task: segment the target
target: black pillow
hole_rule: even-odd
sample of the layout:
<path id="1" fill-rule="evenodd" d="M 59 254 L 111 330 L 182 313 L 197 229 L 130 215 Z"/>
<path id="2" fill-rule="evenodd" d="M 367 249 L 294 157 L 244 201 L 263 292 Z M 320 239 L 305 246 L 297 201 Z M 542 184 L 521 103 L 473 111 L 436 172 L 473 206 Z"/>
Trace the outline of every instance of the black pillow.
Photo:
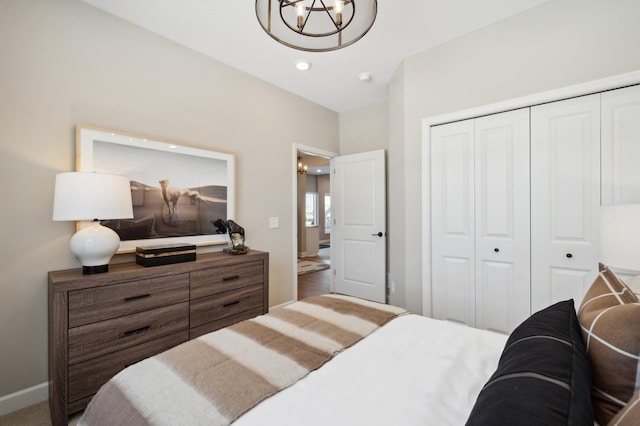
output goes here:
<path id="1" fill-rule="evenodd" d="M 466 426 L 527 425 L 594 425 L 591 401 L 591 372 L 572 299 L 553 305 L 532 315 L 515 329 L 509 338 L 502 353 L 497 369 L 481 391 L 467 422 Z"/>

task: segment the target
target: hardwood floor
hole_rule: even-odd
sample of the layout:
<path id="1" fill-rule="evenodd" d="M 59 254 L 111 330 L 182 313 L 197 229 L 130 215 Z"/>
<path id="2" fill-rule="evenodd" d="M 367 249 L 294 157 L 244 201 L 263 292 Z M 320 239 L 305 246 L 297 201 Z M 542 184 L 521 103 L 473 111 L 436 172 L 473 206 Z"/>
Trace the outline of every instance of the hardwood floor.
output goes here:
<path id="1" fill-rule="evenodd" d="M 326 269 L 324 270 L 298 275 L 298 300 L 308 297 L 318 295 L 330 293 L 331 273 L 331 269 Z M 316 257 L 303 258 L 303 259 L 330 264 L 330 258 L 329 249 L 321 249 Z"/>

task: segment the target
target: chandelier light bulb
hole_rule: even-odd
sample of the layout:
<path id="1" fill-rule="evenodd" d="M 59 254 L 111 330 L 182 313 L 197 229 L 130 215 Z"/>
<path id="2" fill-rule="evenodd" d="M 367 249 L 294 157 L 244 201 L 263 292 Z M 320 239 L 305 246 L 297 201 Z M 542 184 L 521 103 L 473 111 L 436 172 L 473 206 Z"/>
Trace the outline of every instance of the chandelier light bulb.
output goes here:
<path id="1" fill-rule="evenodd" d="M 297 26 L 300 31 L 302 31 L 304 27 L 304 16 L 305 8 L 304 3 L 303 1 L 299 1 L 296 5 L 297 22 Z"/>
<path id="2" fill-rule="evenodd" d="M 342 25 L 342 15 L 344 7 L 344 1 L 342 0 L 336 0 L 334 4 L 334 8 L 336 13 L 336 25 L 339 27 L 343 26 Z"/>

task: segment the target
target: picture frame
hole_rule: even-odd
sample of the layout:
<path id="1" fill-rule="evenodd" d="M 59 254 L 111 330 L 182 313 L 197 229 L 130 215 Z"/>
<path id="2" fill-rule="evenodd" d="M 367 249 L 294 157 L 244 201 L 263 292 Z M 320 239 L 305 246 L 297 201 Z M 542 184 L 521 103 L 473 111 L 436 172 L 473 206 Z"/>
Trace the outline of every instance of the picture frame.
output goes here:
<path id="1" fill-rule="evenodd" d="M 105 220 L 100 222 L 117 232 L 122 240 L 117 253 L 135 252 L 136 248 L 163 245 L 187 244 L 199 246 L 221 244 L 227 244 L 229 239 L 225 229 L 220 224 L 220 219 L 226 221 L 235 217 L 235 154 L 206 149 L 124 132 L 81 125 L 76 125 L 76 171 L 118 174 L 130 178 L 134 219 Z"/>

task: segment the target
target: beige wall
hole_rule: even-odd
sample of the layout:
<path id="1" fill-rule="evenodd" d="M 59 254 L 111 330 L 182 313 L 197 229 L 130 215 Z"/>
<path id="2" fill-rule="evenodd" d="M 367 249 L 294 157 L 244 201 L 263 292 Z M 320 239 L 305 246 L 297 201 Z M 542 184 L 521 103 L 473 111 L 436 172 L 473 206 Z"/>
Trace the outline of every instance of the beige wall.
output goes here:
<path id="1" fill-rule="evenodd" d="M 340 128 L 339 132 L 340 140 L 340 154 L 345 155 L 370 151 L 381 149 L 388 149 L 388 144 L 389 120 L 388 101 L 384 99 L 359 108 L 340 113 Z"/>
<path id="2" fill-rule="evenodd" d="M 404 64 L 402 64 L 391 79 L 389 90 L 389 144 L 387 158 L 388 169 L 387 190 L 387 224 L 387 246 L 389 255 L 387 259 L 390 285 L 393 281 L 394 291 L 390 292 L 389 297 L 390 303 L 406 307 L 405 274 L 406 269 L 405 252 L 407 243 L 405 239 L 408 234 L 405 224 L 405 175 L 404 166 L 405 160 L 404 137 L 405 131 L 404 118 L 406 109 L 404 91 L 405 82 L 404 75 Z M 415 232 L 413 238 L 416 238 Z"/>
<path id="3" fill-rule="evenodd" d="M 555 0 L 532 10 L 406 59 L 396 74 L 390 93 L 391 110 L 390 139 L 391 176 L 401 187 L 391 184 L 392 197 L 389 232 L 396 244 L 403 245 L 391 249 L 391 277 L 396 279 L 396 288 L 403 287 L 406 307 L 416 312 L 421 312 L 422 291 L 421 286 L 421 119 L 433 116 L 633 71 L 640 70 L 640 55 L 637 47 L 640 41 L 640 26 L 637 19 L 640 14 L 640 3 L 636 0 Z M 404 108 L 404 115 L 393 112 L 396 107 Z M 398 242 L 398 232 L 403 240 Z"/>
<path id="4" fill-rule="evenodd" d="M 324 197 L 326 193 L 330 196 L 331 192 L 330 183 L 330 175 L 321 175 L 317 177 L 318 191 L 319 215 L 319 239 L 321 242 L 330 240 L 330 233 L 326 233 L 325 220 L 324 214 L 326 207 Z"/>
<path id="5" fill-rule="evenodd" d="M 75 170 L 74 127 L 78 123 L 136 133 L 235 153 L 237 169 L 237 221 L 247 229 L 247 244 L 254 248 L 270 252 L 270 305 L 291 301 L 294 251 L 292 221 L 293 185 L 292 144 L 297 143 L 332 152 L 338 152 L 339 125 L 337 114 L 159 37 L 76 0 L 0 0 L 0 175 L 4 184 L 2 210 L 2 241 L 0 251 L 0 397 L 47 382 L 47 271 L 80 266 L 69 251 L 68 242 L 75 224 L 51 221 L 54 178 L 57 172 Z M 298 112 L 296 119 L 283 126 L 278 113 L 283 110 Z M 280 217 L 280 229 L 268 229 L 270 215 Z"/>

